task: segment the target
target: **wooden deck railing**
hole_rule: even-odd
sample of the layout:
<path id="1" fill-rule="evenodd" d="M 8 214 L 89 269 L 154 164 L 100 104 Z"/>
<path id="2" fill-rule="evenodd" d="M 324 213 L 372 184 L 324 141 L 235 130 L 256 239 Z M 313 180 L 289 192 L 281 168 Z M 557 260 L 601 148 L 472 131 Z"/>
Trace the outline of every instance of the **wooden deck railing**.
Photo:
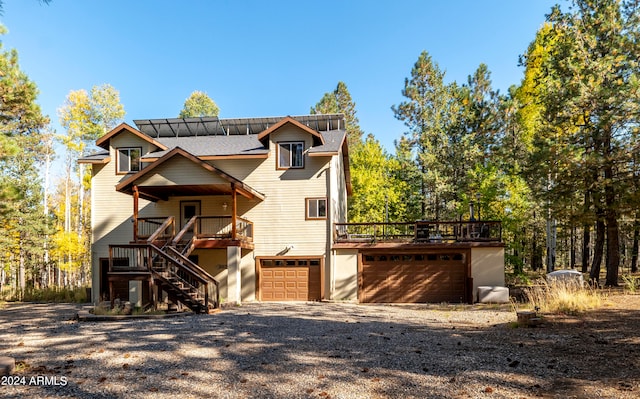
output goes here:
<path id="1" fill-rule="evenodd" d="M 249 242 L 253 242 L 253 222 L 240 217 L 236 217 L 236 237 L 233 237 L 232 216 L 194 216 L 186 223 L 180 231 L 176 233 L 175 222 L 175 217 L 164 217 L 138 218 L 138 234 L 135 238 L 135 242 L 145 241 L 150 243 L 155 242 L 172 242 L 173 246 L 184 240 L 188 241 L 194 239 L 220 239 L 239 240 Z"/>
<path id="2" fill-rule="evenodd" d="M 179 242 L 187 237 L 194 237 L 198 239 L 234 239 L 248 241 L 253 241 L 253 223 L 245 218 L 236 217 L 236 237 L 233 237 L 232 220 L 231 216 L 195 216 L 187 222 L 180 232 L 178 232 L 173 241 L 175 243 Z"/>
<path id="3" fill-rule="evenodd" d="M 220 303 L 219 284 L 217 280 L 202 268 L 181 254 L 174 248 L 169 246 L 162 249 L 150 243 L 143 244 L 109 245 L 109 273 L 117 274 L 130 273 L 148 273 L 164 281 L 168 281 L 166 273 L 171 277 L 180 281 L 183 285 L 182 290 L 196 292 L 204 302 L 203 306 L 211 305 L 217 308 Z"/>
<path id="4" fill-rule="evenodd" d="M 334 236 L 334 243 L 359 243 L 394 242 L 430 242 L 434 243 L 451 242 L 500 242 L 502 238 L 501 221 L 464 221 L 452 222 L 418 221 L 416 222 L 388 223 L 335 223 Z"/>
<path id="5" fill-rule="evenodd" d="M 245 241 L 252 242 L 253 240 L 253 222 L 243 218 L 238 217 L 236 221 L 236 231 L 237 239 Z"/>
<path id="6" fill-rule="evenodd" d="M 153 217 L 137 218 L 137 228 L 135 234 L 134 241 L 147 241 L 152 242 L 160 240 L 164 240 L 165 241 L 175 236 L 176 231 L 175 226 L 175 218 L 172 216 L 168 217 Z"/>
<path id="7" fill-rule="evenodd" d="M 131 244 L 127 245 L 109 245 L 109 272 L 150 272 L 151 264 L 151 254 L 149 245 L 145 244 Z"/>

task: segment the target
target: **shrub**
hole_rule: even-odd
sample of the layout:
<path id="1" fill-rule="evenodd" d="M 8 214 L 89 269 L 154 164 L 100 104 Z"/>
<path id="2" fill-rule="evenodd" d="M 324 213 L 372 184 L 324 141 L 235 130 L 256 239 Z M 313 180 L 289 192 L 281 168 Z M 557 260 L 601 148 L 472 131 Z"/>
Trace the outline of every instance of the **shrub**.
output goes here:
<path id="1" fill-rule="evenodd" d="M 525 289 L 525 295 L 528 301 L 531 305 L 537 311 L 544 313 L 578 314 L 587 310 L 599 308 L 602 305 L 603 299 L 602 295 L 592 287 L 582 287 L 570 281 L 556 281 L 552 283 L 542 280 L 539 285 Z"/>
<path id="2" fill-rule="evenodd" d="M 625 289 L 631 293 L 635 293 L 639 291 L 640 289 L 640 277 L 638 277 L 630 275 L 622 275 L 621 277 L 625 285 Z"/>
<path id="3" fill-rule="evenodd" d="M 69 288 L 52 287 L 43 289 L 29 288 L 25 290 L 11 289 L 4 290 L 0 295 L 0 300 L 11 301 L 38 302 L 48 302 L 59 303 L 63 302 L 72 303 L 86 303 L 88 300 L 87 295 L 87 291 L 85 287 L 75 288 Z"/>

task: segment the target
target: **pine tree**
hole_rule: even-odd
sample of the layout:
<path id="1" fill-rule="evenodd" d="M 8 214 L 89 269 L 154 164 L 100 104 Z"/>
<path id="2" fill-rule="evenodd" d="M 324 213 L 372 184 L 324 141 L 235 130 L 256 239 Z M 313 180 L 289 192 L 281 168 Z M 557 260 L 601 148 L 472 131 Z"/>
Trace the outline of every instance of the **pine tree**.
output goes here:
<path id="1" fill-rule="evenodd" d="M 48 124 L 48 119 L 42 115 L 40 108 L 36 102 L 38 91 L 36 85 L 20 69 L 16 50 L 4 51 L 0 43 L 0 196 L 0 261 L 17 272 L 17 284 L 22 291 L 26 286 L 27 268 L 36 267 L 40 253 L 44 247 L 44 239 L 47 227 L 46 220 L 42 218 L 42 184 L 38 176 L 39 166 L 43 160 L 41 148 L 41 130 Z M 5 33 L 6 29 L 0 25 L 0 33 Z"/>
<path id="2" fill-rule="evenodd" d="M 362 143 L 363 133 L 359 125 L 359 121 L 357 116 L 356 105 L 351 96 L 345 83 L 341 81 L 337 85 L 336 89 L 332 92 L 325 93 L 319 102 L 309 110 L 311 114 L 330 114 L 341 113 L 345 115 L 345 120 L 348 145 L 351 151 Z"/>
<path id="3" fill-rule="evenodd" d="M 548 18 L 551 28 L 550 35 L 554 42 L 553 50 L 542 64 L 545 75 L 540 81 L 544 88 L 541 98 L 543 106 L 543 119 L 549 127 L 546 137 L 549 150 L 547 158 L 552 169 L 562 173 L 552 174 L 549 202 L 555 205 L 570 198 L 568 194 L 577 189 L 585 189 L 585 203 L 590 205 L 596 221 L 596 242 L 591 277 L 596 281 L 599 276 L 599 261 L 602 257 L 600 250 L 606 247 L 606 285 L 616 286 L 620 262 L 619 221 L 621 217 L 621 194 L 626 191 L 628 171 L 625 166 L 631 164 L 629 157 L 633 135 L 638 122 L 640 83 L 638 68 L 639 43 L 638 38 L 638 3 L 633 1 L 625 2 L 614 0 L 574 0 L 572 9 L 565 13 L 556 5 Z"/>

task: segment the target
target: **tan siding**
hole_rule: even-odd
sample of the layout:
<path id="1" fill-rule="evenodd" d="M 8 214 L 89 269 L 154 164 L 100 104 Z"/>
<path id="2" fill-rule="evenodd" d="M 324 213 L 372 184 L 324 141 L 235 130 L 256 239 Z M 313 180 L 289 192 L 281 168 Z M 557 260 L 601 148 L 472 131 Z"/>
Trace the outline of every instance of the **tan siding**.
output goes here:
<path id="1" fill-rule="evenodd" d="M 327 173 L 330 166 L 330 157 L 305 157 L 305 169 L 277 170 L 275 152 L 276 141 L 305 141 L 305 151 L 313 144 L 312 136 L 292 126 L 287 126 L 270 135 L 270 156 L 265 160 L 217 160 L 210 163 L 237 178 L 241 179 L 266 197 L 264 201 L 239 201 L 239 212 L 254 223 L 255 256 L 273 256 L 293 244 L 293 248 L 286 254 L 294 256 L 325 255 L 327 242 L 326 237 L 327 220 L 305 220 L 305 198 L 327 196 L 328 177 Z"/>
<path id="2" fill-rule="evenodd" d="M 214 184 L 230 184 L 226 180 L 183 157 L 177 156 L 154 169 L 154 171 L 137 183 L 142 186 L 179 185 Z"/>
<path id="3" fill-rule="evenodd" d="M 332 299 L 341 300 L 357 300 L 357 265 L 358 249 L 341 249 L 335 251 L 334 259 L 335 263 L 334 268 L 334 290 Z"/>
<path id="4" fill-rule="evenodd" d="M 241 295 L 242 301 L 256 301 L 256 273 L 254 255 L 254 251 L 242 250 L 241 253 L 241 272 L 242 276 Z"/>
<path id="5" fill-rule="evenodd" d="M 157 149 L 143 140 L 129 133 L 123 133 L 111 139 L 110 156 L 111 161 L 104 165 L 92 165 L 91 212 L 92 240 L 92 264 L 94 287 L 97 287 L 99 272 L 99 258 L 108 258 L 108 245 L 113 244 L 128 244 L 133 238 L 133 226 L 131 222 L 133 211 L 133 201 L 132 196 L 115 191 L 115 186 L 131 175 L 116 175 L 116 148 L 129 147 L 142 147 L 144 153 Z M 143 208 L 149 205 L 148 201 L 140 200 L 139 206 Z M 93 300 L 98 299 L 94 296 Z"/>
<path id="6" fill-rule="evenodd" d="M 477 300 L 477 286 L 498 286 L 502 287 L 505 285 L 504 254 L 504 247 L 481 247 L 471 249 L 471 272 L 473 280 L 473 289 L 474 301 Z"/>
<path id="7" fill-rule="evenodd" d="M 227 254 L 225 249 L 211 249 L 205 250 L 199 249 L 201 250 L 196 250 L 191 254 L 198 255 L 198 264 L 215 278 L 219 282 L 220 296 L 223 301 L 226 300 L 227 294 Z"/>

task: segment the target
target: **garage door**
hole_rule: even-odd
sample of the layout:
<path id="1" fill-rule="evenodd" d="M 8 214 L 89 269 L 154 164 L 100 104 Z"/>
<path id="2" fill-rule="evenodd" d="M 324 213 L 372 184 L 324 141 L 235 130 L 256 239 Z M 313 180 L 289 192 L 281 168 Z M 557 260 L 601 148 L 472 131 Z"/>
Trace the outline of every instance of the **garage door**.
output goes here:
<path id="1" fill-rule="evenodd" d="M 463 252 L 403 254 L 396 253 L 372 254 L 362 254 L 362 261 L 360 292 L 360 302 L 388 303 L 427 303 L 450 302 L 458 303 L 466 301 L 467 271 L 468 254 Z"/>
<path id="2" fill-rule="evenodd" d="M 317 258 L 293 259 L 287 258 L 285 259 L 259 259 L 259 287 L 261 300 L 266 301 L 315 301 L 321 299 L 321 270 L 322 258 Z"/>

